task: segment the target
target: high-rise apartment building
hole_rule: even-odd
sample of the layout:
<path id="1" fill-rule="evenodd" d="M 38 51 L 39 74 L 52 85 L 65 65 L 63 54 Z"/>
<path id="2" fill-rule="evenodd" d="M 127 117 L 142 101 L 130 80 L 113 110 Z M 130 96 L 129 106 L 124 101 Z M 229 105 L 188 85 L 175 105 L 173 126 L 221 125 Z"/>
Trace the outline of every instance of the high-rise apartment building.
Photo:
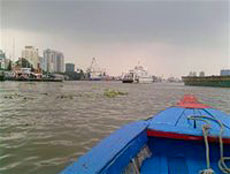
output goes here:
<path id="1" fill-rule="evenodd" d="M 34 69 L 36 69 L 40 68 L 40 64 L 39 59 L 38 49 L 37 49 L 32 46 L 25 46 L 24 50 L 22 52 L 22 58 L 24 58 L 30 62 L 33 66 Z"/>
<path id="2" fill-rule="evenodd" d="M 46 69 L 45 71 L 53 73 L 51 72 L 64 72 L 64 57 L 63 53 L 53 50 L 49 49 L 46 49 L 43 53 L 44 60 Z"/>

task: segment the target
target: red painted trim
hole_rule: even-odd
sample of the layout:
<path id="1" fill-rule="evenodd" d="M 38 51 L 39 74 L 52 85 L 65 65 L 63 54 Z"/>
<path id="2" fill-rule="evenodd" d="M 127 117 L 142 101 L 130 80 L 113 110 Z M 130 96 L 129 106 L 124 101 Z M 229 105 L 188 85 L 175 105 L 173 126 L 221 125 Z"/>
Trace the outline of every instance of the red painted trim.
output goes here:
<path id="1" fill-rule="evenodd" d="M 160 137 L 164 138 L 175 139 L 189 141 L 202 141 L 204 140 L 203 136 L 196 136 L 181 134 L 169 132 L 165 132 L 154 130 L 147 130 L 147 136 L 154 137 Z M 209 142 L 219 142 L 219 137 L 213 137 L 209 136 L 208 138 Z M 223 143 L 226 144 L 230 144 L 230 138 L 223 138 Z"/>
<path id="2" fill-rule="evenodd" d="M 198 101 L 196 97 L 192 95 L 185 95 L 183 99 L 180 100 L 180 102 L 178 102 L 176 106 L 187 108 L 200 108 L 198 109 L 211 108 L 207 105 L 203 104 L 199 102 Z"/>

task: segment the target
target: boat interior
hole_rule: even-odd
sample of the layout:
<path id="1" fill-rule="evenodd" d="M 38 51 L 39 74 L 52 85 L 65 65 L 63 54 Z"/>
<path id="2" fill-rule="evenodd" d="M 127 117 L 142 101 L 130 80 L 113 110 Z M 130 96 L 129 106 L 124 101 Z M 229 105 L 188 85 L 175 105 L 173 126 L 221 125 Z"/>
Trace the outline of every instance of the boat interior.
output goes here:
<path id="1" fill-rule="evenodd" d="M 230 173 L 230 125 L 228 116 L 217 110 L 210 108 L 197 109 L 191 108 L 190 109 L 186 108 L 171 107 L 155 116 L 149 120 L 149 124 L 147 128 L 147 140 L 146 144 L 149 149 L 149 155 L 146 155 L 145 160 L 141 161 L 141 165 L 136 162 L 138 164 L 131 164 L 139 167 L 139 171 L 134 174 L 196 174 L 201 173 L 210 168 L 214 171 L 215 174 L 224 174 L 225 172 Z M 207 143 L 209 152 L 207 150 L 202 130 L 202 126 L 206 125 L 209 124 Z M 221 147 L 224 151 L 222 156 L 226 158 L 219 168 L 219 163 L 221 159 Z M 223 125 L 223 132 L 220 134 L 220 127 L 216 120 L 220 120 Z M 189 120 L 192 116 L 200 119 L 194 120 Z M 209 159 L 209 167 L 207 164 L 207 154 Z M 221 143 L 219 137 L 223 142 Z M 224 168 L 223 165 L 227 165 Z"/>
<path id="2" fill-rule="evenodd" d="M 197 140 L 199 141 L 176 139 L 148 135 L 148 130 L 146 127 L 146 122 L 140 121 L 125 126 L 114 133 L 102 141 L 83 157 L 79 158 L 78 162 L 74 163 L 63 171 L 61 174 L 89 174 L 93 173 L 98 174 L 197 174 L 202 173 L 203 170 L 207 169 L 206 154 L 206 150 L 204 141 Z M 210 158 L 210 166 L 216 174 L 224 174 L 218 166 L 218 162 L 220 159 L 220 147 L 218 142 L 209 142 Z M 229 157 L 230 155 L 230 144 L 224 144 L 224 156 Z M 230 167 L 230 162 L 226 161 L 226 165 Z"/>
<path id="3" fill-rule="evenodd" d="M 146 120 L 139 121 L 128 124 L 119 129 L 107 137 L 94 147 L 87 153 L 71 165 L 61 172 L 61 174 L 226 174 L 230 174 L 230 121 L 229 116 L 222 112 L 194 102 L 192 103 L 192 108 L 187 108 L 191 105 L 184 107 L 182 105 L 187 105 L 186 102 L 179 106 L 171 107 Z"/>
<path id="4" fill-rule="evenodd" d="M 203 142 L 192 142 L 180 140 L 176 140 L 168 139 L 163 138 L 149 137 L 147 143 L 152 155 L 145 159 L 140 167 L 139 173 L 144 174 L 198 174 L 205 169 L 207 169 L 206 156 L 206 150 Z M 210 166 L 216 174 L 223 174 L 223 172 L 219 169 L 218 164 L 219 159 L 220 161 L 220 149 L 218 143 L 213 143 L 209 145 L 210 151 Z M 224 156 L 230 156 L 230 146 L 226 145 L 224 148 Z M 226 165 L 230 166 L 230 162 L 226 162 Z"/>

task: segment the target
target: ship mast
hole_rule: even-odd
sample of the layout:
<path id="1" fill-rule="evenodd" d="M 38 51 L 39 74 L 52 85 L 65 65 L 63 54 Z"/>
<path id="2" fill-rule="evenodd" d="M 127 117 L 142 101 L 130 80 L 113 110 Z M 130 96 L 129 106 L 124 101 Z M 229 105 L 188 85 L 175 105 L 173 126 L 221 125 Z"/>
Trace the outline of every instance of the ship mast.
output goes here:
<path id="1" fill-rule="evenodd" d="M 94 68 L 95 65 L 96 67 L 96 60 L 94 56 L 91 63 L 91 64 L 89 68 L 90 72 L 91 70 L 91 73 Z"/>

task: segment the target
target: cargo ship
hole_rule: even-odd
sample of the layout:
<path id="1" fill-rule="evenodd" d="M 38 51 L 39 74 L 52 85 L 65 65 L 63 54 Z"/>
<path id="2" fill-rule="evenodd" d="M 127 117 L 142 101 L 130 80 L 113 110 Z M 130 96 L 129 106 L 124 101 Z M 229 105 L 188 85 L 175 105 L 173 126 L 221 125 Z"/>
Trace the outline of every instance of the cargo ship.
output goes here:
<path id="1" fill-rule="evenodd" d="M 104 80 L 106 79 L 106 75 L 105 71 L 100 68 L 99 67 L 97 63 L 95 58 L 93 58 L 90 66 L 87 70 L 87 72 L 89 80 L 94 81 L 99 81 Z"/>
<path id="2" fill-rule="evenodd" d="M 220 75 L 214 76 L 205 76 L 205 73 L 202 71 L 201 71 L 199 76 L 196 76 L 196 72 L 190 72 L 188 76 L 183 76 L 182 79 L 185 85 L 194 86 L 203 86 L 220 87 L 230 87 L 230 69 L 223 69 L 220 71 Z"/>
<path id="3" fill-rule="evenodd" d="M 195 77 L 191 76 L 186 76 L 182 77 L 182 79 L 185 85 L 196 86 L 204 86 L 221 87 L 230 87 L 230 75 L 226 75 L 228 76 L 207 76 L 201 77 L 193 76 Z"/>

